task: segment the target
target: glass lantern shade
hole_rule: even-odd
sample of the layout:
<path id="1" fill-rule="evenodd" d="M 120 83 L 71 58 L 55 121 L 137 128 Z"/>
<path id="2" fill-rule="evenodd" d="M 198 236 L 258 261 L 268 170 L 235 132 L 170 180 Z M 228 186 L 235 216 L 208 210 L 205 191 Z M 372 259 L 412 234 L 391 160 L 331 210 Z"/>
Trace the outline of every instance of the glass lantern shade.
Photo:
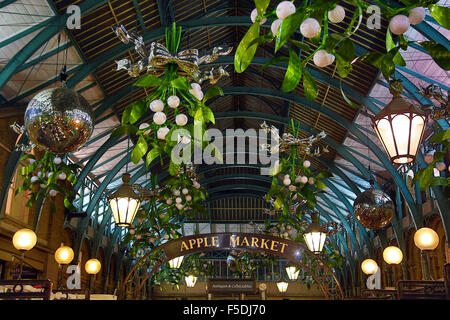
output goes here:
<path id="1" fill-rule="evenodd" d="M 367 275 L 371 275 L 376 273 L 378 269 L 378 264 L 372 259 L 366 259 L 362 262 L 361 267 L 362 271 Z"/>
<path id="2" fill-rule="evenodd" d="M 402 252 L 398 247 L 392 246 L 388 246 L 390 247 L 385 248 L 383 252 L 383 258 L 387 264 L 398 264 L 402 262 L 403 256 Z"/>
<path id="3" fill-rule="evenodd" d="M 181 265 L 184 258 L 184 256 L 179 256 L 181 257 L 177 257 L 169 261 L 169 265 L 171 269 L 176 269 L 180 268 Z"/>
<path id="4" fill-rule="evenodd" d="M 114 193 L 108 198 L 110 205 L 116 225 L 120 227 L 129 227 L 132 223 L 140 206 L 141 201 L 139 195 L 135 193 L 132 187 L 128 184 L 130 180 L 130 174 L 124 174 L 122 180 L 123 178 L 123 185 Z"/>
<path id="5" fill-rule="evenodd" d="M 288 287 L 288 283 L 284 281 L 279 281 L 281 282 L 277 282 L 277 286 L 280 293 L 285 293 L 287 291 Z"/>
<path id="6" fill-rule="evenodd" d="M 66 246 L 62 246 L 56 250 L 55 255 L 55 259 L 57 263 L 63 265 L 68 264 L 73 260 L 74 256 L 74 252 L 71 247 Z"/>
<path id="7" fill-rule="evenodd" d="M 190 276 L 186 276 L 185 279 L 187 287 L 191 288 L 195 286 L 197 279 L 197 277 L 193 275 L 188 275 Z"/>
<path id="8" fill-rule="evenodd" d="M 97 274 L 100 270 L 101 268 L 101 264 L 99 260 L 97 259 L 91 259 L 87 261 L 85 265 L 85 271 L 89 274 L 93 275 Z"/>
<path id="9" fill-rule="evenodd" d="M 297 280 L 297 279 L 299 275 L 300 270 L 298 270 L 296 266 L 287 266 L 286 268 L 286 272 L 290 280 Z"/>
<path id="10" fill-rule="evenodd" d="M 20 251 L 26 251 L 30 250 L 35 246 L 37 242 L 37 238 L 36 234 L 33 230 L 26 228 L 25 228 L 18 230 L 14 235 L 12 241 L 15 248 Z"/>
<path id="11" fill-rule="evenodd" d="M 319 224 L 318 221 L 319 221 L 317 213 L 311 213 L 311 223 L 306 229 L 304 233 L 304 239 L 306 243 L 309 250 L 315 254 L 319 254 L 323 249 L 327 234 L 327 230 L 325 226 Z"/>
<path id="12" fill-rule="evenodd" d="M 421 111 L 414 105 L 409 103 L 401 97 L 402 85 L 395 81 L 391 86 L 390 90 L 393 95 L 392 101 L 372 119 L 372 125 L 387 154 L 392 162 L 398 164 L 404 164 L 409 163 L 415 160 L 426 128 L 426 124 L 428 119 L 428 115 Z M 397 87 L 398 89 L 392 88 Z"/>
<path id="13" fill-rule="evenodd" d="M 414 235 L 414 242 L 417 247 L 422 251 L 433 250 L 439 245 L 439 237 L 437 233 L 432 229 L 428 228 L 422 228 L 418 230 L 417 230 Z"/>

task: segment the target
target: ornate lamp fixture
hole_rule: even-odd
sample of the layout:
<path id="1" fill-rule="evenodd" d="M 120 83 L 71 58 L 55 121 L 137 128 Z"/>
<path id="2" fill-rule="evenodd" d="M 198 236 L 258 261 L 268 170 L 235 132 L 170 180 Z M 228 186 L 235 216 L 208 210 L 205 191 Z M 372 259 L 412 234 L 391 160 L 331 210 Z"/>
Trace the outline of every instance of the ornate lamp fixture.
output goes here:
<path id="1" fill-rule="evenodd" d="M 366 259 L 362 262 L 361 267 L 362 271 L 367 275 L 371 275 L 376 273 L 378 270 L 378 266 L 376 262 L 372 259 Z"/>
<path id="2" fill-rule="evenodd" d="M 285 293 L 287 291 L 288 287 L 288 282 L 282 281 L 278 282 L 277 281 L 277 286 L 280 293 Z"/>
<path id="3" fill-rule="evenodd" d="M 373 127 L 379 138 L 386 152 L 390 158 L 391 162 L 398 164 L 402 164 L 409 163 L 415 160 L 420 145 L 422 141 L 428 118 L 428 115 L 422 111 L 416 106 L 405 101 L 401 96 L 403 87 L 400 81 L 396 80 L 390 82 L 390 91 L 393 95 L 392 101 L 372 119 Z"/>
<path id="4" fill-rule="evenodd" d="M 311 213 L 311 224 L 307 228 L 304 233 L 304 238 L 309 250 L 315 254 L 319 254 L 322 250 L 326 239 L 327 233 L 327 229 L 325 225 L 321 225 L 317 222 L 319 222 L 319 218 L 317 213 Z"/>
<path id="5" fill-rule="evenodd" d="M 383 258 L 387 264 L 398 264 L 402 262 L 403 256 L 402 252 L 398 247 L 392 246 L 388 246 L 390 247 L 385 248 L 383 252 Z"/>
<path id="6" fill-rule="evenodd" d="M 195 286 L 197 279 L 197 277 L 193 275 L 188 275 L 190 276 L 186 276 L 185 279 L 187 287 L 191 288 Z"/>
<path id="7" fill-rule="evenodd" d="M 433 229 L 424 227 L 416 231 L 414 235 L 414 243 L 421 251 L 422 260 L 423 276 L 425 280 L 433 280 L 430 274 L 429 263 L 429 252 L 435 249 L 439 244 L 439 237 L 437 233 Z"/>
<path id="8" fill-rule="evenodd" d="M 88 300 L 90 299 L 90 295 L 92 286 L 92 278 L 99 272 L 101 268 L 101 264 L 99 260 L 94 258 L 88 260 L 85 265 L 85 270 L 88 274 L 89 276 L 89 281 L 85 299 Z"/>
<path id="9" fill-rule="evenodd" d="M 133 191 L 133 187 L 129 184 L 130 178 L 130 174 L 127 173 L 122 176 L 123 185 L 115 192 L 108 198 L 115 222 L 117 226 L 122 227 L 129 227 L 132 223 L 138 210 L 141 203 L 141 197 Z"/>
<path id="10" fill-rule="evenodd" d="M 12 239 L 13 245 L 15 248 L 21 252 L 20 269 L 18 279 L 21 280 L 23 269 L 24 256 L 25 252 L 30 250 L 35 246 L 37 241 L 37 237 L 34 231 L 30 229 L 25 228 L 17 231 L 14 235 Z"/>
<path id="11" fill-rule="evenodd" d="M 289 279 L 294 281 L 298 278 L 300 270 L 295 266 L 293 265 L 291 265 L 286 267 L 286 272 L 289 278 Z"/>
<path id="12" fill-rule="evenodd" d="M 184 256 L 180 256 L 180 257 L 175 258 L 169 261 L 169 265 L 171 269 L 176 269 L 180 268 L 181 265 L 184 258 Z"/>
<path id="13" fill-rule="evenodd" d="M 62 289 L 62 270 L 63 266 L 67 265 L 73 260 L 74 256 L 74 251 L 70 247 L 62 245 L 61 243 L 61 247 L 56 250 L 55 255 L 55 259 L 58 264 L 58 272 L 57 287 L 58 289 Z"/>

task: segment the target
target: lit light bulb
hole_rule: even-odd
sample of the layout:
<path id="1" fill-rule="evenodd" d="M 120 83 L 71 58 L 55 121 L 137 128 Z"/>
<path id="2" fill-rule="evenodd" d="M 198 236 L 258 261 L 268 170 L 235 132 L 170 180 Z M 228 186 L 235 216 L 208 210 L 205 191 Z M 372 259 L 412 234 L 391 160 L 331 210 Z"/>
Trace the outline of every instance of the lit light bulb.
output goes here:
<path id="1" fill-rule="evenodd" d="M 362 262 L 361 266 L 362 270 L 365 274 L 370 275 L 375 274 L 378 270 L 378 266 L 376 262 L 372 259 L 366 259 Z"/>

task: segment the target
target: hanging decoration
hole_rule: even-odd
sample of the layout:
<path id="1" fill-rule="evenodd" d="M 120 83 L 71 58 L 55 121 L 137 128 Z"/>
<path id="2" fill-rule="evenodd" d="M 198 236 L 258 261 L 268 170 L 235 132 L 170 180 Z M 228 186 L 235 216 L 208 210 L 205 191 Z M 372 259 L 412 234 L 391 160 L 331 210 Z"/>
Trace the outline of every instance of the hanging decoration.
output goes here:
<path id="1" fill-rule="evenodd" d="M 332 33 L 329 28 L 330 23 L 341 24 L 346 16 L 346 10 L 338 4 L 339 0 L 321 1 L 312 1 L 304 0 L 296 6 L 290 1 L 280 1 L 274 10 L 268 10 L 271 0 L 255 1 L 256 8 L 253 10 L 250 18 L 253 23 L 241 40 L 237 48 L 234 63 L 235 71 L 239 73 L 244 72 L 251 63 L 259 46 L 265 43 L 274 42 L 274 51 L 277 55 L 261 68 L 264 68 L 272 64 L 283 62 L 289 64 L 281 87 L 284 92 L 289 92 L 295 89 L 303 78 L 302 84 L 305 95 L 309 100 L 315 100 L 318 95 L 318 88 L 315 81 L 306 67 L 311 60 L 318 68 L 324 68 L 336 62 L 336 72 L 343 79 L 351 72 L 354 62 L 359 60 L 373 65 L 381 70 L 384 77 L 388 82 L 394 73 L 396 66 L 407 66 L 399 51 L 407 50 L 408 46 L 417 42 L 426 50 L 439 66 L 445 70 L 449 70 L 450 66 L 448 62 L 448 51 L 445 47 L 434 41 L 408 41 L 404 35 L 411 25 L 417 24 L 423 21 L 425 16 L 425 6 L 429 8 L 430 13 L 441 26 L 448 29 L 450 25 L 445 17 L 448 13 L 448 8 L 436 5 L 438 0 L 423 1 L 415 0 L 394 7 L 389 3 L 379 0 L 374 2 L 381 10 L 381 14 L 390 19 L 389 26 L 386 32 L 386 53 L 370 52 L 359 56 L 355 56 L 355 48 L 358 44 L 351 38 L 359 29 L 363 20 L 363 15 L 373 3 L 363 0 L 352 0 L 351 3 L 355 9 L 346 28 L 341 32 Z M 271 30 L 268 34 L 261 35 L 261 24 L 267 20 L 272 21 Z M 353 107 L 359 108 L 359 106 L 347 98 L 341 90 L 344 100 Z M 294 34 L 298 32 L 309 41 L 297 41 Z M 287 47 L 289 53 L 288 57 L 279 52 L 282 47 Z M 399 36 L 398 46 L 393 40 L 392 33 Z M 304 57 L 298 54 L 299 49 L 309 54 Z"/>
<path id="2" fill-rule="evenodd" d="M 425 112 L 429 113 L 431 118 L 434 120 L 446 119 L 450 119 L 450 106 L 448 97 L 449 93 L 448 91 L 446 95 L 443 91 L 437 84 L 431 84 L 426 87 L 422 87 L 418 92 L 420 94 L 424 97 L 428 99 L 433 98 L 439 103 L 439 107 L 433 104 L 425 105 L 419 105 L 420 108 Z"/>
<path id="3" fill-rule="evenodd" d="M 380 190 L 373 188 L 374 181 L 370 180 L 371 187 L 358 195 L 354 202 L 353 206 L 354 216 L 361 225 L 372 230 L 385 227 L 392 221 L 394 214 L 394 205 L 392 200 L 387 194 Z"/>
<path id="4" fill-rule="evenodd" d="M 133 42 L 141 60 L 133 64 L 127 58 L 117 61 L 117 70 L 125 69 L 133 77 L 138 77 L 140 73 L 145 70 L 146 74 L 135 81 L 134 86 L 147 88 L 154 91 L 144 99 L 132 103 L 124 112 L 122 116 L 122 125 L 112 132 L 112 136 L 128 133 L 137 136 L 137 141 L 131 155 L 132 160 L 135 164 L 144 156 L 147 167 L 155 159 L 160 157 L 162 162 L 163 154 L 171 157 L 169 171 L 172 175 L 176 175 L 180 169 L 181 164 L 172 160 L 172 152 L 183 157 L 189 159 L 193 151 L 192 145 L 204 149 L 203 143 L 193 140 L 196 136 L 203 137 L 207 123 L 215 121 L 213 112 L 205 103 L 213 97 L 223 95 L 222 89 L 215 86 L 209 88 L 204 94 L 200 85 L 207 80 L 214 85 L 221 78 L 228 75 L 224 68 L 203 71 L 198 68 L 203 63 L 210 63 L 216 60 L 219 56 L 229 54 L 233 47 L 216 47 L 204 56 L 199 57 L 197 49 L 189 49 L 178 52 L 181 35 L 181 26 L 178 30 L 174 22 L 171 30 L 166 29 L 166 46 L 153 42 L 147 52 L 142 37 L 132 32 L 128 32 L 122 25 L 113 29 L 120 39 L 125 43 Z M 153 122 L 149 123 L 144 122 L 149 116 L 153 116 Z M 188 124 L 188 115 L 194 119 L 194 124 Z M 220 156 L 216 148 L 214 156 Z M 148 113 L 148 107 L 152 113 Z"/>

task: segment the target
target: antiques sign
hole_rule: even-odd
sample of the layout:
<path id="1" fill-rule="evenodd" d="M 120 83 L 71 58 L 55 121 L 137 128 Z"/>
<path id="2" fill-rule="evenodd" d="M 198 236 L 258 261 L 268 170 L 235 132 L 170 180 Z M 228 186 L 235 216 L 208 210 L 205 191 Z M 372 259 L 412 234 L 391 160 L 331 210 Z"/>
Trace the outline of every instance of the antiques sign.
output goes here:
<path id="1" fill-rule="evenodd" d="M 207 286 L 207 292 L 215 294 L 225 294 L 240 293 L 255 294 L 256 292 L 256 284 L 255 280 L 250 280 L 228 279 L 208 279 Z"/>
<path id="2" fill-rule="evenodd" d="M 224 249 L 247 250 L 264 252 L 268 254 L 280 256 L 293 260 L 298 260 L 302 251 L 306 249 L 304 246 L 289 240 L 264 234 L 242 233 L 212 233 L 210 234 L 200 234 L 184 237 L 167 242 L 161 246 L 168 259 L 172 259 L 176 257 L 199 252 L 212 251 Z"/>

